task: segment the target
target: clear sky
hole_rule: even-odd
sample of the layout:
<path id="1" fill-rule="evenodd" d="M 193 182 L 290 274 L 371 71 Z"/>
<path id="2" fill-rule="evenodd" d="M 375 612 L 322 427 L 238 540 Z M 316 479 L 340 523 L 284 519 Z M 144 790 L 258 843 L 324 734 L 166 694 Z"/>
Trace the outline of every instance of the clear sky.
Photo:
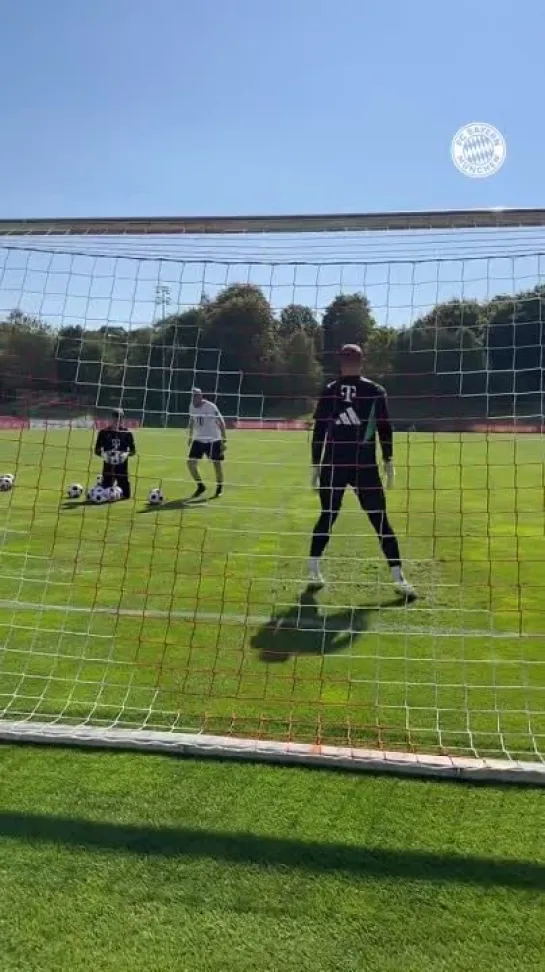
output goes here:
<path id="1" fill-rule="evenodd" d="M 0 2 L 0 216 L 208 215 L 545 205 L 543 101 L 545 94 L 545 0 L 299 0 L 17 0 Z M 450 162 L 450 140 L 459 126 L 474 120 L 491 122 L 505 134 L 508 146 L 507 162 L 497 176 L 479 181 L 462 176 Z"/>
<path id="2" fill-rule="evenodd" d="M 542 121 L 545 90 L 545 0 L 272 0 L 0 0 L 0 217 L 235 215 L 545 206 L 545 132 Z M 270 266 L 305 259 L 302 238 L 164 237 L 117 241 L 122 251 L 156 259 L 121 261 L 51 254 L 52 247 L 81 252 L 81 240 L 52 238 L 40 253 L 4 249 L 0 258 L 0 312 L 19 306 L 57 325 L 83 321 L 90 328 L 107 321 L 136 327 L 157 315 L 156 284 L 169 286 L 172 310 L 193 305 L 204 290 L 211 298 L 228 283 L 245 279 L 261 285 L 276 310 L 291 301 L 308 303 L 319 313 L 340 290 L 364 290 L 380 323 L 405 325 L 446 298 L 484 298 L 529 287 L 545 279 L 544 243 L 504 233 L 483 241 L 457 232 L 448 244 L 391 233 L 315 239 L 311 244 L 313 266 Z M 460 126 L 472 121 L 486 121 L 499 128 L 507 140 L 507 162 L 489 179 L 471 179 L 458 172 L 450 158 L 451 139 Z M 85 239 L 85 252 L 111 253 L 116 241 Z M 500 243 L 508 257 L 487 260 Z M 397 267 L 401 253 L 410 254 L 406 264 Z M 527 259 L 515 259 L 524 244 Z"/>

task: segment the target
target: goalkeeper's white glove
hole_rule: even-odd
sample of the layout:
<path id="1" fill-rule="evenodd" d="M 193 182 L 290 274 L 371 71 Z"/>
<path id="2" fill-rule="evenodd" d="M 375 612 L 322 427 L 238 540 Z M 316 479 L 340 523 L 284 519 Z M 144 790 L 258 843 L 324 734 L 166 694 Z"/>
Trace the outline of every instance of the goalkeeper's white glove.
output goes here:
<path id="1" fill-rule="evenodd" d="M 320 473 L 320 466 L 312 466 L 311 479 L 311 486 L 312 490 L 316 491 L 319 487 Z"/>
<path id="2" fill-rule="evenodd" d="M 390 460 L 384 462 L 384 471 L 386 482 L 387 489 L 391 489 L 394 485 L 395 473 L 393 462 Z"/>

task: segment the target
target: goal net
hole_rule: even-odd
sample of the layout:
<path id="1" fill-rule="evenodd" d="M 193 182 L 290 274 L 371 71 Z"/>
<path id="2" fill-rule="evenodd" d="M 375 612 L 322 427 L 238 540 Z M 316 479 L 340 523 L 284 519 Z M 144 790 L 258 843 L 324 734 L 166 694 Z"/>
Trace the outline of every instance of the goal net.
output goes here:
<path id="1" fill-rule="evenodd" d="M 0 227 L 0 477 L 0 513 L 0 738 L 66 741 L 337 763 L 428 772 L 545 779 L 545 546 L 544 471 L 545 213 L 534 211 L 205 220 L 4 221 Z M 324 382 L 335 375 L 337 349 L 354 341 L 364 350 L 364 373 L 386 386 L 393 425 L 396 482 L 386 499 L 408 578 L 420 595 L 414 604 L 399 600 L 372 527 L 349 491 L 322 563 L 326 584 L 319 593 L 308 587 L 309 542 L 319 510 L 310 482 L 310 429 L 314 404 Z M 194 387 L 217 404 L 228 426 L 224 492 L 215 499 L 217 465 L 202 461 L 206 492 L 195 502 L 187 465 L 189 405 Z M 129 463 L 133 497 L 127 502 L 88 503 L 85 496 L 103 468 L 94 453 L 97 431 L 120 406 L 135 437 L 138 455 Z M 152 489 L 163 492 L 162 505 L 148 504 Z M 68 498 L 71 485 L 83 487 L 83 498 Z"/>

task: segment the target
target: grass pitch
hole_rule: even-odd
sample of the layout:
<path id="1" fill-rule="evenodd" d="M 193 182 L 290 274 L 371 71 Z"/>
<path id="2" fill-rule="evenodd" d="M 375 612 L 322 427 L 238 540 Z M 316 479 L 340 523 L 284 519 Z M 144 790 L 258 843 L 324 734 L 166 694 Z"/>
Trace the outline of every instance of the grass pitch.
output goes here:
<path id="1" fill-rule="evenodd" d="M 542 972 L 545 961 L 545 813 L 542 791 L 483 787 L 267 767 L 177 760 L 162 757 L 0 747 L 0 944 L 2 972 L 234 972 Z"/>
<path id="2" fill-rule="evenodd" d="M 278 739 L 319 740 L 367 746 L 531 758 L 545 751 L 545 605 L 544 489 L 542 443 L 535 437 L 413 434 L 396 438 L 397 487 L 388 497 L 391 517 L 400 540 L 408 576 L 423 596 L 414 606 L 397 603 L 378 546 L 353 497 L 348 495 L 324 564 L 329 586 L 316 597 L 305 593 L 308 542 L 317 513 L 317 499 L 309 490 L 307 436 L 294 432 L 231 432 L 226 467 L 226 489 L 223 498 L 189 505 L 184 502 L 191 490 L 185 469 L 185 436 L 181 432 L 143 430 L 136 435 L 139 455 L 133 474 L 135 497 L 130 502 L 95 508 L 62 499 L 72 481 L 88 485 L 99 471 L 88 431 L 3 433 L 0 442 L 0 471 L 17 473 L 14 492 L 1 495 L 0 713 L 10 718 L 242 734 Z M 147 493 L 160 484 L 168 500 L 162 509 L 147 509 Z"/>

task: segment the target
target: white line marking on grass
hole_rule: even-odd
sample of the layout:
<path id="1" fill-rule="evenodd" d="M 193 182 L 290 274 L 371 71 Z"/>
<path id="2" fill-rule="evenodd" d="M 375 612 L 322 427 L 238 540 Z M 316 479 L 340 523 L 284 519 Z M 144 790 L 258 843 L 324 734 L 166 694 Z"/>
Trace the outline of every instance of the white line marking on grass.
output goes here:
<path id="1" fill-rule="evenodd" d="M 190 611 L 172 611 L 145 609 L 118 608 L 114 606 L 97 606 L 89 607 L 70 604 L 64 605 L 24 601 L 0 600 L 0 609 L 19 611 L 35 610 L 39 612 L 51 612 L 71 614 L 98 615 L 155 620 L 173 620 L 231 625 L 241 625 L 260 626 L 269 624 L 274 620 L 274 616 L 216 612 Z M 378 624 L 370 626 L 361 632 L 356 628 L 353 633 L 377 633 L 396 636 L 407 635 L 427 637 L 489 638 L 497 640 L 534 640 L 545 637 L 543 634 L 531 634 L 518 632 L 501 632 L 488 630 L 458 629 L 441 626 L 434 628 L 409 625 L 402 620 L 399 628 Z M 312 630 L 328 632 L 339 632 L 353 630 L 348 627 L 343 629 L 331 628 L 320 622 L 312 623 L 305 619 L 299 630 Z M 289 623 L 285 625 L 286 630 L 293 630 L 296 626 Z M 283 628 L 281 614 L 279 618 L 279 629 Z M 357 615 L 359 609 L 355 608 L 353 613 Z M 363 608 L 359 610 L 381 610 Z"/>

